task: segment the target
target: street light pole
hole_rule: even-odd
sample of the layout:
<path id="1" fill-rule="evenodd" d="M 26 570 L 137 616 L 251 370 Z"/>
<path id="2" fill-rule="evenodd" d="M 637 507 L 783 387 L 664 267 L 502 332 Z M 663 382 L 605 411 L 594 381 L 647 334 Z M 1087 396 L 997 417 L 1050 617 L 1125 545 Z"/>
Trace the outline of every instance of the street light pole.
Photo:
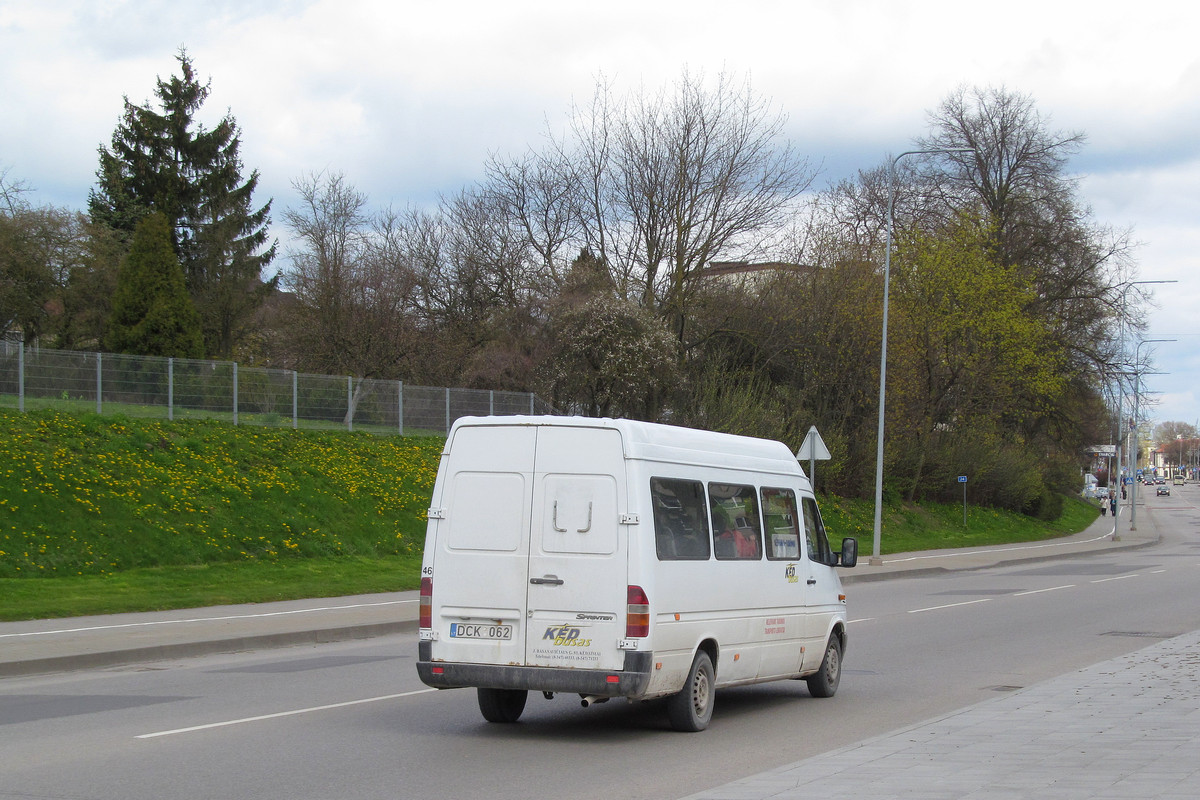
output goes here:
<path id="1" fill-rule="evenodd" d="M 899 161 L 908 156 L 975 152 L 974 148 L 947 148 L 943 149 L 916 150 L 903 152 L 891 160 L 888 173 L 889 195 L 887 210 L 882 325 L 877 435 L 873 554 L 867 563 L 880 566 L 883 562 L 880 555 L 881 537 L 883 462 L 884 452 L 884 430 L 889 307 L 890 257 L 893 233 L 893 216 L 896 187 L 896 168 Z"/>
<path id="2" fill-rule="evenodd" d="M 1133 427 L 1134 437 L 1130 457 L 1131 467 L 1130 474 L 1134 478 L 1131 484 L 1130 521 L 1130 532 L 1136 531 L 1136 515 L 1138 484 L 1136 477 L 1137 452 L 1139 448 L 1139 440 L 1138 427 L 1140 423 L 1140 347 L 1146 344 L 1170 342 L 1176 342 L 1176 339 L 1141 339 L 1135 347 L 1134 372 L 1134 406 Z"/>
<path id="3" fill-rule="evenodd" d="M 1117 455 L 1116 460 L 1118 493 L 1113 498 L 1113 524 L 1112 541 L 1120 541 L 1119 527 L 1120 495 L 1119 490 L 1123 487 L 1122 464 L 1122 441 L 1124 437 L 1122 420 L 1123 392 L 1120 376 L 1117 380 Z M 1121 359 L 1125 358 L 1124 320 L 1126 315 L 1126 297 L 1129 290 L 1136 285 L 1177 283 L 1175 280 L 1143 280 L 1127 282 L 1121 292 L 1121 311 L 1119 319 L 1119 351 Z M 1110 474 L 1110 492 L 1112 489 L 1112 482 Z"/>

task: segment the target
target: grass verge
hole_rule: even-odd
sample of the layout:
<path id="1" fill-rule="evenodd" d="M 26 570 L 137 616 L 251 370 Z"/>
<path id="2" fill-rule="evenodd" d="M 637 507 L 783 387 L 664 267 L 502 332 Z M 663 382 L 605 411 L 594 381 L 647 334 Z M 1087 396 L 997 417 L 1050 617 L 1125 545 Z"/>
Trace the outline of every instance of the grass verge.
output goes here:
<path id="1" fill-rule="evenodd" d="M 994 508 L 968 505 L 965 526 L 962 504 L 902 503 L 885 507 L 881 516 L 881 555 L 899 553 L 1041 541 L 1074 534 L 1087 528 L 1099 515 L 1098 507 L 1079 498 L 1067 498 L 1063 505 L 1063 513 L 1058 520 L 1046 521 Z M 821 500 L 821 511 L 831 542 L 836 548 L 845 535 L 858 538 L 860 555 L 872 552 L 874 533 L 874 501 L 850 499 L 830 496 Z"/>
<path id="2" fill-rule="evenodd" d="M 0 578 L 0 620 L 7 621 L 188 608 L 397 591 L 415 588 L 419 583 L 420 556 L 398 556 L 300 559 L 273 563 L 238 562 L 185 566 L 137 568 L 113 574 L 72 576 L 52 578 Z"/>
<path id="3" fill-rule="evenodd" d="M 366 434 L 238 427 L 214 421 L 161 421 L 83 414 L 75 416 L 47 410 L 24 413 L 0 411 L 0 620 L 14 620 L 184 608 L 417 589 L 425 520 L 443 439 L 436 437 L 375 437 Z M 1095 506 L 1070 500 L 1061 519 L 1051 523 L 988 508 L 968 507 L 965 527 L 961 504 L 901 504 L 884 509 L 882 554 L 1043 540 L 1082 531 L 1098 516 Z M 862 555 L 873 550 L 873 503 L 830 496 L 820 500 L 825 522 L 835 548 L 845 536 L 858 537 Z"/>

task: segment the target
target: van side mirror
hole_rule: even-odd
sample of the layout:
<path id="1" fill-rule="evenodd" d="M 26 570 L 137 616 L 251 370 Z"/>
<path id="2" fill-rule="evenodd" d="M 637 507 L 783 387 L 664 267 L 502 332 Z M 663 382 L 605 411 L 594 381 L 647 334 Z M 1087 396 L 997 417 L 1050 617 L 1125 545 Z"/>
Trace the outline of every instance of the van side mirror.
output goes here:
<path id="1" fill-rule="evenodd" d="M 840 555 L 841 566 L 849 568 L 856 566 L 858 558 L 858 548 L 857 539 L 848 537 L 842 540 L 842 547 Z"/>

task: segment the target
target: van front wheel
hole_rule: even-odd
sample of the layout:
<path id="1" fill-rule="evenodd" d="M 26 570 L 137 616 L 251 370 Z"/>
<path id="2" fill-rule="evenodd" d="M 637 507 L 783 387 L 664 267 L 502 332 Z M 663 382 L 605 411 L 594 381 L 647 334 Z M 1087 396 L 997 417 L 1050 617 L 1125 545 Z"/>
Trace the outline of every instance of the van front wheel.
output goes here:
<path id="1" fill-rule="evenodd" d="M 830 637 L 823 660 L 818 671 L 806 679 L 807 686 L 811 695 L 815 697 L 826 698 L 834 696 L 840 683 L 841 663 L 841 647 L 839 638 L 835 634 Z"/>
<path id="2" fill-rule="evenodd" d="M 701 650 L 696 654 L 683 689 L 678 693 L 669 697 L 667 703 L 668 714 L 672 727 L 677 731 L 695 732 L 702 731 L 708 726 L 713 710 L 715 674 L 711 659 L 707 652 Z"/>
<path id="3" fill-rule="evenodd" d="M 514 723 L 519 719 L 525 707 L 528 691 L 520 690 L 485 688 L 478 688 L 478 705 L 483 716 L 488 722 L 497 723 Z"/>

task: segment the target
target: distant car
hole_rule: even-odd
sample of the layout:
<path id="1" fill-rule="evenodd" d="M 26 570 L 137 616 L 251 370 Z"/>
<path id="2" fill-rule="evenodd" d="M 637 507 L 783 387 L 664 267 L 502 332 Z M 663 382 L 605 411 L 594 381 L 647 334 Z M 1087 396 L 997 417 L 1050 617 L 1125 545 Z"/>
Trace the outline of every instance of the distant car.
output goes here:
<path id="1" fill-rule="evenodd" d="M 1156 487 L 1156 496 L 1170 496 L 1170 488 L 1165 485 L 1161 485 Z"/>
<path id="2" fill-rule="evenodd" d="M 1095 491 L 1095 497 L 1102 500 L 1107 499 L 1109 495 L 1109 491 L 1108 487 L 1097 487 Z"/>
<path id="3" fill-rule="evenodd" d="M 1155 478 L 1154 483 L 1157 485 L 1165 485 L 1166 482 L 1164 477 L 1159 476 Z"/>

